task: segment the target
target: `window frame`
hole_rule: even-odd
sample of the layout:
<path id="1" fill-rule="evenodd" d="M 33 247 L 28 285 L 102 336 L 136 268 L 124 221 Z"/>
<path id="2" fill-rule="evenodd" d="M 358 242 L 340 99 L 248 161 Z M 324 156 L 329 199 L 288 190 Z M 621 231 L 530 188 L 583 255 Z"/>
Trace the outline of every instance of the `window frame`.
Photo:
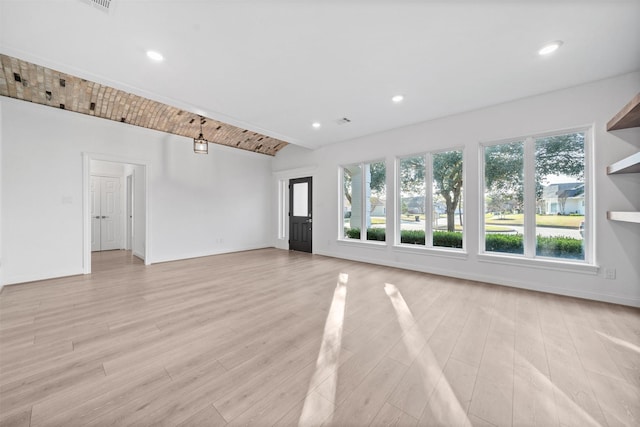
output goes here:
<path id="1" fill-rule="evenodd" d="M 385 158 L 378 158 L 373 160 L 340 164 L 338 168 L 339 180 L 339 204 L 338 209 L 339 213 L 338 234 L 338 243 L 347 242 L 351 244 L 359 244 L 379 246 L 387 246 L 389 239 L 389 235 L 386 231 L 388 228 L 388 190 L 387 186 L 388 170 L 388 166 Z M 383 163 L 385 166 L 385 201 L 384 205 L 385 215 L 385 241 L 367 240 L 367 234 L 366 230 L 361 230 L 359 239 L 354 239 L 346 237 L 344 229 L 345 196 L 344 193 L 344 171 L 346 166 L 359 166 L 364 173 L 365 165 L 370 165 L 374 163 Z M 366 203 L 361 203 L 361 218 L 367 219 Z M 366 194 L 366 180 L 362 179 L 361 186 L 361 194 Z"/>
<path id="2" fill-rule="evenodd" d="M 479 261 L 505 263 L 527 266 L 539 266 L 551 269 L 586 272 L 592 274 L 597 274 L 598 269 L 595 258 L 595 251 L 594 188 L 594 159 L 593 154 L 594 125 L 585 125 L 576 127 L 544 132 L 534 133 L 523 136 L 499 140 L 479 142 L 478 169 L 479 176 L 478 183 L 479 204 L 478 227 L 478 257 Z M 535 172 L 536 139 L 564 135 L 572 133 L 584 133 L 584 186 L 585 227 L 583 239 L 584 259 L 580 260 L 566 258 L 536 256 L 536 217 Z M 523 254 L 516 254 L 486 251 L 485 228 L 485 148 L 508 143 L 523 142 L 523 161 L 524 211 Z"/>
<path id="3" fill-rule="evenodd" d="M 433 245 L 433 201 L 434 197 L 433 190 L 433 155 L 455 151 L 460 151 L 462 155 L 462 169 L 463 181 L 462 200 L 466 205 L 467 199 L 466 194 L 467 184 L 467 162 L 466 147 L 461 145 L 456 146 L 404 155 L 395 157 L 395 184 L 394 188 L 395 192 L 394 203 L 395 223 L 394 232 L 395 236 L 393 244 L 395 249 L 407 252 L 421 253 L 428 252 L 456 258 L 462 257 L 466 259 L 467 251 L 467 235 L 464 224 L 468 223 L 467 209 L 463 210 L 462 248 L 455 248 Z M 401 177 L 401 160 L 412 157 L 424 157 L 425 167 L 425 245 L 410 244 L 401 242 L 401 206 L 402 200 Z"/>

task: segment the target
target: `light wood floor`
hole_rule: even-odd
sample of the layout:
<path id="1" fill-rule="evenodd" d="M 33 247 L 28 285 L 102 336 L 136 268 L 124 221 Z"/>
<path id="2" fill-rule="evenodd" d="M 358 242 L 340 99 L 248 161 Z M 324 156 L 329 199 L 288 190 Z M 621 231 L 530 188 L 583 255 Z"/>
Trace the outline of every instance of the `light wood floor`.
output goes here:
<path id="1" fill-rule="evenodd" d="M 5 287 L 0 295 L 0 424 L 13 426 L 168 425 L 365 425 L 542 425 L 640 425 L 640 311 L 632 308 L 549 295 L 275 249 L 254 251 L 146 266 L 123 250 L 95 255 L 93 274 Z"/>

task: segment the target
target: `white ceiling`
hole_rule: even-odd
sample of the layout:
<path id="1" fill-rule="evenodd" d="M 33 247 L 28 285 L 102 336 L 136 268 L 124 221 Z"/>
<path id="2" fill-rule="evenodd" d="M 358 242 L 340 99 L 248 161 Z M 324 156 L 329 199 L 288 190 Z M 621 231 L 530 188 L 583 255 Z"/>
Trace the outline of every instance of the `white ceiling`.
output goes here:
<path id="1" fill-rule="evenodd" d="M 82 0 L 0 0 L 0 52 L 107 85 L 309 148 L 314 148 L 385 130 L 588 82 L 640 69 L 640 0 L 555 0 L 539 1 L 517 0 L 469 1 L 345 0 L 246 0 L 211 1 L 201 0 L 112 0 L 110 11 L 105 13 Z M 538 57 L 537 50 L 546 42 L 559 39 L 565 42 L 562 48 L 549 57 Z M 166 61 L 155 64 L 144 55 L 149 48 L 162 52 Z M 406 96 L 401 105 L 390 102 L 395 93 Z M 351 118 L 351 124 L 337 125 L 336 119 Z M 323 124 L 318 130 L 310 126 L 315 120 Z"/>

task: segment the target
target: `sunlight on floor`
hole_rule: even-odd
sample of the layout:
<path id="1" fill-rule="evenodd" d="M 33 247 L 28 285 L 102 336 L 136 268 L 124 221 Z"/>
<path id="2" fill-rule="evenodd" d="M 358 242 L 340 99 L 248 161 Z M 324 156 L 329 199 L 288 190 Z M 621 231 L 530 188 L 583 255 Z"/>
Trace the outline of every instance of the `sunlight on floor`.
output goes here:
<path id="1" fill-rule="evenodd" d="M 555 403 L 560 421 L 565 420 L 580 420 L 576 425 L 589 426 L 600 426 L 600 424 L 577 403 L 572 399 L 580 397 L 580 393 L 571 396 L 566 393 L 555 384 L 546 376 L 521 355 L 522 358 L 519 363 L 523 363 L 527 369 L 532 374 L 534 383 L 540 384 L 538 389 L 548 390 L 552 390 L 555 397 Z M 552 411 L 551 407 L 554 403 L 551 396 L 547 395 L 547 399 L 543 404 L 547 411 Z"/>
<path id="2" fill-rule="evenodd" d="M 426 393 L 430 395 L 428 404 L 437 424 L 471 426 L 465 410 L 461 406 L 428 344 L 425 340 L 409 308 L 397 287 L 387 283 L 384 288 L 395 310 L 397 318 L 403 333 L 403 341 L 411 359 L 418 363 L 422 377 L 423 386 Z"/>
<path id="3" fill-rule="evenodd" d="M 600 331 L 596 331 L 596 333 L 614 343 L 618 345 L 626 348 L 635 352 L 640 353 L 640 347 L 637 346 L 625 340 L 615 337 L 609 335 L 601 332 Z"/>
<path id="4" fill-rule="evenodd" d="M 587 426 L 600 426 L 600 423 L 596 420 L 573 399 L 583 400 L 583 391 L 574 394 L 569 391 L 564 391 L 529 361 L 526 355 L 516 351 L 514 356 L 520 365 L 524 368 L 522 376 L 535 386 L 535 390 L 545 397 L 542 398 L 538 395 L 530 395 L 528 405 L 544 411 L 552 419 L 559 417 L 560 424 L 564 420 L 580 420 L 576 425 Z M 494 310 L 493 315 L 505 322 L 514 322 Z M 571 369 L 567 367 L 567 372 Z"/>
<path id="5" fill-rule="evenodd" d="M 299 421 L 299 426 L 315 426 L 330 421 L 334 410 L 337 379 L 337 372 L 342 340 L 342 336 L 347 289 L 348 274 L 340 273 L 329 312 L 326 319 L 323 337 L 316 364 L 316 370 L 310 382 L 307 395 Z M 332 396 L 331 402 L 321 396 Z M 320 385 L 323 389 L 320 394 L 317 389 Z"/>

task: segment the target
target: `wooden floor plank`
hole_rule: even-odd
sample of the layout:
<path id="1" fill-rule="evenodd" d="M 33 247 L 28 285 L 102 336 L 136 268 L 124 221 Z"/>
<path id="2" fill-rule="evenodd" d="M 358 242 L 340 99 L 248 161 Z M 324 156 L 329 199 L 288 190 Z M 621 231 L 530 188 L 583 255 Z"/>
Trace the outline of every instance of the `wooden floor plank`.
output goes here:
<path id="1" fill-rule="evenodd" d="M 406 365 L 389 358 L 382 358 L 384 359 L 380 362 L 342 405 L 338 406 L 330 421 L 326 422 L 327 425 L 343 426 L 358 425 L 369 425 L 375 418 L 380 411 L 389 396 L 400 380 L 407 369 Z"/>
<path id="2" fill-rule="evenodd" d="M 308 392 L 314 393 L 309 380 L 313 378 L 320 382 L 335 372 L 322 369 L 319 377 L 313 377 L 319 367 L 315 363 L 311 363 L 293 375 L 276 385 L 268 394 L 230 422 L 228 426 L 244 426 L 251 425 L 258 426 L 275 424 L 286 414 L 295 409 L 301 410 Z M 335 369 L 339 369 L 341 365 L 353 355 L 348 350 L 342 349 Z M 290 414 L 297 422 L 301 414 L 300 412 Z M 318 401 L 329 401 L 317 395 Z M 333 409 L 327 413 L 332 414 Z"/>
<path id="3" fill-rule="evenodd" d="M 31 427 L 31 407 L 26 409 L 5 414 L 3 414 L 0 420 L 0 427 Z"/>
<path id="4" fill-rule="evenodd" d="M 131 399 L 155 389 L 164 384 L 168 384 L 171 380 L 168 374 L 162 369 L 146 367 L 139 367 L 137 371 L 116 375 L 107 376 L 86 382 L 64 393 L 57 393 L 39 403 L 34 405 L 31 424 L 33 427 L 43 425 L 71 425 L 75 424 L 84 425 L 98 418 L 103 417 L 111 411 Z M 68 405 L 69 402 L 75 402 L 72 406 Z"/>
<path id="5" fill-rule="evenodd" d="M 412 417 L 399 409 L 388 403 L 386 403 L 378 413 L 371 423 L 371 425 L 375 426 L 398 427 L 414 427 L 418 425 L 418 419 Z"/>
<path id="6" fill-rule="evenodd" d="M 176 425 L 182 427 L 191 427 L 214 426 L 223 426 L 227 423 L 223 418 L 211 404 L 205 407 L 205 408 L 189 417 L 189 418 Z"/>

